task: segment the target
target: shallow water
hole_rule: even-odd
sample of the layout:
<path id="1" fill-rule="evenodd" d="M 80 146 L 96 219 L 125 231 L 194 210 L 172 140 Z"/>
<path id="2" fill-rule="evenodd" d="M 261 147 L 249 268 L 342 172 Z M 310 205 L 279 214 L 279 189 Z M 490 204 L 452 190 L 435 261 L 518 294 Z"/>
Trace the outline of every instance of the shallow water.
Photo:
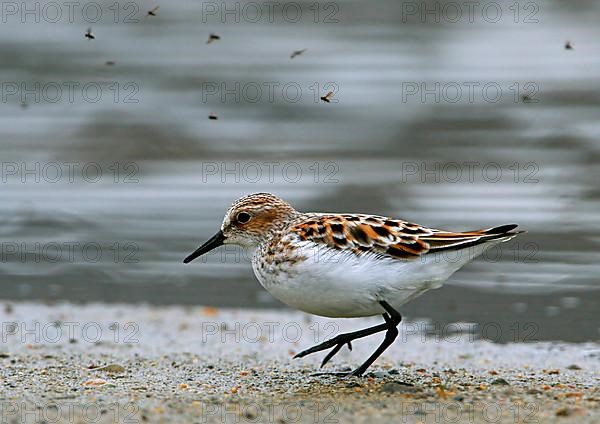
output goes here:
<path id="1" fill-rule="evenodd" d="M 124 22 L 130 3 L 120 3 L 118 20 L 108 2 L 99 2 L 104 17 L 91 25 L 76 8 L 72 24 L 66 17 L 53 24 L 41 12 L 39 24 L 30 16 L 4 15 L 0 31 L 0 73 L 4 98 L 0 105 L 2 256 L 2 297 L 9 299 L 191 303 L 269 307 L 278 304 L 255 282 L 245 254 L 225 249 L 187 267 L 180 260 L 217 230 L 227 205 L 240 195 L 263 190 L 279 194 L 301 210 L 368 212 L 400 217 L 435 227 L 462 230 L 516 222 L 529 232 L 470 264 L 444 286 L 407 306 L 405 314 L 438 321 L 499 322 L 505 328 L 516 322 L 535 322 L 539 328 L 536 338 L 582 341 L 598 338 L 598 277 L 600 128 L 598 121 L 600 54 L 599 4 L 579 1 L 576 6 L 554 1 L 520 3 L 517 21 L 509 3 L 494 3 L 504 12 L 497 22 L 477 9 L 471 24 L 466 15 L 455 24 L 450 13 L 422 16 L 409 7 L 425 8 L 425 3 L 387 1 L 376 4 L 348 1 L 319 4 L 316 23 L 313 3 L 296 2 L 304 11 L 296 24 L 276 10 L 272 23 L 241 12 L 238 20 L 207 14 L 209 3 L 183 2 L 162 5 L 155 18 L 142 16 L 154 4 L 138 2 L 137 23 Z M 338 103 L 325 104 L 317 99 L 331 88 Z M 88 42 L 82 35 L 90 25 L 97 39 Z M 209 45 L 204 42 L 211 31 L 223 38 Z M 291 50 L 308 48 L 304 54 L 290 61 Z M 442 10 L 447 3 L 427 2 L 427 7 Z M 562 48 L 566 39 L 573 41 L 574 51 Z M 220 117 L 216 122 L 206 118 L 212 111 Z M 522 102 L 525 94 L 531 94 L 533 102 Z"/>

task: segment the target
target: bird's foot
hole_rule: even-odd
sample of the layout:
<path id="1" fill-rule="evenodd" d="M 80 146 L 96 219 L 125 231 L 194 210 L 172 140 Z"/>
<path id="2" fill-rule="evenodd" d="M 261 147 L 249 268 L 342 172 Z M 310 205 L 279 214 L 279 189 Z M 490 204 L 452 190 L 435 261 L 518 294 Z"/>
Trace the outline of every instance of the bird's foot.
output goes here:
<path id="1" fill-rule="evenodd" d="M 322 376 L 327 376 L 348 377 L 362 377 L 364 373 L 364 370 L 361 370 L 361 367 L 358 368 L 352 371 L 336 372 L 322 372 L 310 374 L 311 377 Z"/>
<path id="2" fill-rule="evenodd" d="M 354 333 L 345 333 L 337 336 L 318 345 L 314 346 L 299 353 L 294 356 L 294 359 L 303 357 L 313 353 L 328 349 L 333 347 L 333 348 L 322 361 L 321 366 L 322 367 L 334 356 L 335 356 L 344 345 L 348 345 L 349 350 L 352 350 L 352 346 L 351 342 L 356 338 Z"/>

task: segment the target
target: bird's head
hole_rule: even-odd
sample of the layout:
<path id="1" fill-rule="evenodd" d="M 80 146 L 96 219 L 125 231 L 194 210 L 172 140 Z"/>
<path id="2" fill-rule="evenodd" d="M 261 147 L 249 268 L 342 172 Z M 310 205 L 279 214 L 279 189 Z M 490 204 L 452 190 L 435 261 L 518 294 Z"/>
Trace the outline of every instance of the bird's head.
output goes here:
<path id="1" fill-rule="evenodd" d="M 188 263 L 202 255 L 224 244 L 233 244 L 245 247 L 255 248 L 270 237 L 274 232 L 284 229 L 287 225 L 298 213 L 293 207 L 279 197 L 269 193 L 257 193 L 240 198 L 234 202 L 225 215 L 220 229 L 214 236 L 185 258 L 184 263 Z"/>

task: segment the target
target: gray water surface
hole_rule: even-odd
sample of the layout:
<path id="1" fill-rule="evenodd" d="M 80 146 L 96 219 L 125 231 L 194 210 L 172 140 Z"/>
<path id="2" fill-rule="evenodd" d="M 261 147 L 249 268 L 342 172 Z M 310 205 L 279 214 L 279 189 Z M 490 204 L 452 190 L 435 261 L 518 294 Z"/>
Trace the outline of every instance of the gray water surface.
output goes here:
<path id="1" fill-rule="evenodd" d="M 137 23 L 123 23 L 126 3 L 119 3 L 122 12 L 116 23 L 108 1 L 98 2 L 105 14 L 93 25 L 76 11 L 72 24 L 66 17 L 55 23 L 8 15 L 0 26 L 0 76 L 3 83 L 0 123 L 2 174 L 0 213 L 2 299 L 26 299 L 204 304 L 271 307 L 279 305 L 255 282 L 246 254 L 238 250 L 222 250 L 186 267 L 180 261 L 218 229 L 224 212 L 236 197 L 264 190 L 278 194 L 305 211 L 367 212 L 404 218 L 433 227 L 466 230 L 517 222 L 527 233 L 468 265 L 441 288 L 406 306 L 405 314 L 440 322 L 497 322 L 505 329 L 516 323 L 535 322 L 537 339 L 598 340 L 600 208 L 600 84 L 599 4 L 591 1 L 568 5 L 558 1 L 522 3 L 517 23 L 510 3 L 497 2 L 504 15 L 494 24 L 478 10 L 471 24 L 466 17 L 455 23 L 442 14 L 439 21 L 406 13 L 406 5 L 444 9 L 446 2 L 347 1 L 319 4 L 320 16 L 315 23 L 313 3 L 299 1 L 303 14 L 297 23 L 288 22 L 279 11 L 271 22 L 240 15 L 240 22 L 202 13 L 206 3 L 187 1 L 161 5 L 157 17 L 143 17 L 151 2 L 138 3 Z M 317 99 L 333 88 L 337 102 L 326 104 Z M 90 25 L 97 39 L 88 42 L 82 35 Z M 223 37 L 213 44 L 205 44 L 210 31 Z M 305 54 L 290 60 L 291 51 L 307 47 Z M 53 102 L 56 86 L 62 87 L 62 98 Z M 573 41 L 574 50 L 563 49 L 566 39 Z M 207 120 L 208 113 L 218 114 L 219 120 Z M 96 102 L 93 89 L 103 89 Z M 68 85 L 76 87 L 70 100 Z"/>

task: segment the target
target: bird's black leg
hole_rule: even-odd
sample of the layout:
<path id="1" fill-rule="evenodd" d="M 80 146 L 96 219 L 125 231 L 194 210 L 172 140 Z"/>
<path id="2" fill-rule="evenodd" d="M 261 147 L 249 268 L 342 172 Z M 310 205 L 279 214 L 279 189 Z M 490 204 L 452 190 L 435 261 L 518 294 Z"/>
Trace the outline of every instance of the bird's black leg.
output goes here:
<path id="1" fill-rule="evenodd" d="M 385 301 L 380 301 L 380 305 L 388 312 L 382 315 L 386 322 L 383 324 L 363 330 L 362 332 L 370 332 L 354 338 L 364 337 L 367 335 L 373 334 L 387 329 L 385 338 L 381 344 L 377 349 L 360 367 L 349 373 L 319 373 L 314 375 L 324 375 L 328 374 L 341 375 L 362 376 L 369 367 L 394 341 L 398 335 L 398 331 L 397 327 L 401 321 L 401 315 Z M 327 356 L 323 362 L 322 366 L 338 352 L 345 342 L 338 341 L 337 343 L 332 343 L 337 337 L 301 353 L 295 356 L 301 357 L 307 354 L 322 350 L 335 345 L 335 347 Z M 342 336 L 351 336 L 362 331 L 354 332 L 341 335 Z M 320 346 L 327 344 L 324 348 Z"/>
<path id="2" fill-rule="evenodd" d="M 351 342 L 356 339 L 368 336 L 388 329 L 389 325 L 387 324 L 381 324 L 369 328 L 349 333 L 341 334 L 331 339 L 303 351 L 295 355 L 294 358 L 301 358 L 310 354 L 334 347 L 322 362 L 321 367 L 325 365 L 344 345 L 348 344 L 348 345 L 351 350 Z"/>
<path id="3" fill-rule="evenodd" d="M 397 327 L 401 321 L 401 315 L 395 310 L 385 301 L 381 301 L 382 306 L 385 308 L 389 315 L 389 319 L 384 315 L 388 328 L 384 340 L 374 353 L 359 367 L 349 374 L 353 376 L 362 376 L 369 367 L 395 340 L 399 333 Z"/>

